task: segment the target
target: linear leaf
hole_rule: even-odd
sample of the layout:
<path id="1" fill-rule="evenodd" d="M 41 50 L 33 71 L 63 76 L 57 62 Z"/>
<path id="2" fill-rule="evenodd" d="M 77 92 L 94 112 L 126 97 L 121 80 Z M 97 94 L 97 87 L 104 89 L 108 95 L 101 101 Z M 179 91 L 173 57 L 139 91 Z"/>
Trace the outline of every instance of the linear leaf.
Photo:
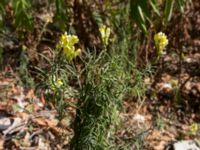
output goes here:
<path id="1" fill-rule="evenodd" d="M 158 6 L 157 0 L 150 0 L 150 4 L 154 12 L 159 16 L 160 16 L 160 12 Z"/>
<path id="2" fill-rule="evenodd" d="M 131 3 L 130 8 L 131 6 L 130 10 L 131 8 L 130 13 L 131 13 L 130 15 L 133 20 L 144 33 L 147 33 L 146 23 L 146 19 L 148 18 L 145 12 L 143 12 L 148 10 L 144 10 L 145 7 L 143 1 L 137 0 L 131 0 Z"/>
<path id="3" fill-rule="evenodd" d="M 165 19 L 166 21 L 170 21 L 170 20 L 172 16 L 173 8 L 174 4 L 174 0 L 166 0 L 164 13 Z"/>
<path id="4" fill-rule="evenodd" d="M 179 8 L 182 13 L 183 13 L 184 10 L 185 0 L 177 0 L 177 3 Z"/>

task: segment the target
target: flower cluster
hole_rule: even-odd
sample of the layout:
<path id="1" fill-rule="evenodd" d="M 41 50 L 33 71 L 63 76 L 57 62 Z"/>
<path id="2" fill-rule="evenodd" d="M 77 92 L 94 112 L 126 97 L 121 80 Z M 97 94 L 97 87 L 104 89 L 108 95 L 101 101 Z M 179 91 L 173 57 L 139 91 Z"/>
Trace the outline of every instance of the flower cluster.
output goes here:
<path id="1" fill-rule="evenodd" d="M 73 35 L 68 35 L 66 31 L 65 33 L 61 35 L 60 40 L 57 46 L 57 49 L 62 49 L 65 56 L 68 61 L 70 61 L 76 57 L 76 56 L 80 55 L 81 51 L 82 50 L 78 49 L 76 50 L 74 45 L 79 42 L 79 40 L 77 36 Z"/>
<path id="2" fill-rule="evenodd" d="M 166 35 L 164 33 L 160 32 L 154 35 L 154 39 L 155 45 L 159 56 L 160 55 L 164 52 L 163 51 L 168 44 L 168 40 Z"/>
<path id="3" fill-rule="evenodd" d="M 110 37 L 111 29 L 110 28 L 105 26 L 106 25 L 101 25 L 101 27 L 99 29 L 101 36 L 103 44 L 106 46 L 108 45 L 109 37 Z"/>

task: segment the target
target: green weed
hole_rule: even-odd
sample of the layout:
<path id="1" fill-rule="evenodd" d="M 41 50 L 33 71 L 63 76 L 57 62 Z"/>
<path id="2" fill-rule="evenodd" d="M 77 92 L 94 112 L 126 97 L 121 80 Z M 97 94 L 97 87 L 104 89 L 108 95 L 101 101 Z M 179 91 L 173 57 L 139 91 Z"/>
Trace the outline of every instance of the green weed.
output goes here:
<path id="1" fill-rule="evenodd" d="M 144 0 L 131 0 L 130 3 L 130 15 L 133 21 L 136 23 L 143 33 L 147 34 L 148 32 L 148 27 L 151 25 L 155 25 L 155 21 L 153 20 L 158 20 L 158 19 L 165 24 L 170 21 L 173 13 L 173 8 L 178 5 L 179 11 L 183 12 L 185 4 L 191 2 L 191 1 L 184 0 L 180 0 L 174 1 L 176 0 L 167 0 L 163 1 L 151 0 L 150 1 Z M 161 7 L 164 7 L 164 11 L 161 11 Z"/>
<path id="2" fill-rule="evenodd" d="M 19 60 L 20 64 L 18 68 L 18 74 L 20 78 L 21 83 L 24 87 L 29 88 L 33 88 L 34 86 L 34 81 L 29 72 L 29 68 L 28 68 L 30 61 L 29 62 L 29 57 L 27 55 L 27 50 L 25 46 L 23 46 L 21 51 L 20 58 Z"/>
<path id="3" fill-rule="evenodd" d="M 30 29 L 32 28 L 32 14 L 31 10 L 32 6 L 31 4 L 32 4 L 30 0 L 12 0 L 12 3 L 14 11 L 14 23 L 17 28 L 21 28 Z"/>
<path id="4" fill-rule="evenodd" d="M 75 135 L 71 145 L 71 149 L 109 149 L 109 138 L 112 134 L 111 129 L 116 123 L 118 119 L 118 113 L 124 94 L 127 90 L 126 81 L 128 76 L 125 70 L 124 72 L 125 66 L 123 55 L 118 55 L 113 52 L 112 54 L 108 54 L 104 49 L 99 56 L 95 57 L 93 55 L 89 55 L 89 60 L 85 65 L 85 80 L 80 91 L 80 95 L 78 104 L 78 108 L 76 117 L 74 131 L 75 129 Z"/>

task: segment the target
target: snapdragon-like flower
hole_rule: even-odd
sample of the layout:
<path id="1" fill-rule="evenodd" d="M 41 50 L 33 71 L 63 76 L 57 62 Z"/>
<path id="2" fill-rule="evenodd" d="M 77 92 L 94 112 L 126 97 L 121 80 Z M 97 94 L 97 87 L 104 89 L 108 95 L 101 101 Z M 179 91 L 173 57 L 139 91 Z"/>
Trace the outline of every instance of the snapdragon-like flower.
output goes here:
<path id="1" fill-rule="evenodd" d="M 110 28 L 105 26 L 106 25 L 101 25 L 99 29 L 101 36 L 103 44 L 106 46 L 108 45 L 109 37 L 110 37 L 111 29 Z"/>
<path id="2" fill-rule="evenodd" d="M 68 35 L 66 31 L 65 33 L 61 35 L 59 43 L 57 45 L 57 49 L 62 49 L 65 56 L 68 61 L 70 61 L 76 57 L 76 56 L 80 55 L 81 51 L 82 50 L 78 49 L 76 50 L 74 45 L 78 43 L 79 41 L 78 37 L 74 35 Z"/>
<path id="3" fill-rule="evenodd" d="M 163 52 L 163 51 L 168 44 L 168 40 L 166 35 L 164 33 L 160 32 L 154 35 L 154 40 L 157 51 L 158 56 L 160 56 Z"/>

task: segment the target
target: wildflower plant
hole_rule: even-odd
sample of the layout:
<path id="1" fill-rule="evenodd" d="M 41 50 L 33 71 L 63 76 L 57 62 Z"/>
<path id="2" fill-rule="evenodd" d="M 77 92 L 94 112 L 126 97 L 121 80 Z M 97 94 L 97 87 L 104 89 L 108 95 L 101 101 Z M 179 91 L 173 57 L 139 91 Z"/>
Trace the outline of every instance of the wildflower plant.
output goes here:
<path id="1" fill-rule="evenodd" d="M 69 84 L 71 80 L 75 80 L 77 81 L 78 76 L 76 68 L 75 62 L 71 61 L 74 59 L 79 55 L 80 55 L 81 50 L 75 48 L 75 43 L 76 45 L 79 41 L 79 40 L 77 36 L 68 34 L 65 32 L 66 33 L 62 34 L 56 46 L 56 49 L 51 51 L 53 55 L 51 59 L 50 59 L 45 56 L 41 55 L 49 64 L 49 68 L 37 68 L 37 70 L 41 72 L 40 79 L 47 90 L 45 90 L 45 96 L 47 100 L 48 101 L 49 101 L 54 105 L 57 110 L 59 115 L 60 116 L 58 116 L 61 120 L 64 115 L 66 111 L 67 106 L 72 105 L 74 105 L 67 101 L 67 100 L 76 96 L 78 92 L 77 92 L 76 88 Z"/>
<path id="2" fill-rule="evenodd" d="M 84 80 L 80 89 L 79 96 L 79 100 L 77 106 L 77 110 L 76 117 L 74 125 L 74 136 L 71 142 L 70 149 L 75 149 L 79 150 L 86 149 L 95 149 L 99 150 L 104 149 L 106 150 L 115 147 L 113 143 L 113 135 L 115 131 L 117 125 L 119 125 L 119 113 L 124 95 L 130 90 L 128 84 L 130 80 L 130 70 L 129 70 L 132 66 L 128 60 L 128 50 L 126 40 L 118 40 L 123 43 L 119 44 L 117 40 L 110 48 L 109 44 L 110 36 L 111 29 L 103 25 L 99 28 L 101 35 L 102 41 L 105 49 L 103 49 L 98 55 L 91 54 L 91 52 L 87 52 L 85 65 L 84 72 Z M 126 33 L 126 38 L 128 37 Z"/>
<path id="3" fill-rule="evenodd" d="M 75 149 L 79 150 L 84 149 L 109 149 L 110 144 L 109 143 L 109 139 L 112 134 L 112 127 L 116 125 L 118 121 L 118 111 L 120 107 L 121 101 L 125 92 L 127 91 L 126 84 L 127 76 L 126 72 L 122 69 L 125 68 L 123 63 L 123 56 L 117 56 L 116 54 L 108 55 L 108 53 L 104 53 L 96 58 L 91 55 L 89 57 L 90 61 L 87 64 L 85 71 L 85 80 L 83 86 L 80 90 L 80 95 L 78 104 L 78 108 L 75 123 L 74 129 L 75 131 L 75 135 L 72 141 L 71 145 L 71 149 Z"/>

